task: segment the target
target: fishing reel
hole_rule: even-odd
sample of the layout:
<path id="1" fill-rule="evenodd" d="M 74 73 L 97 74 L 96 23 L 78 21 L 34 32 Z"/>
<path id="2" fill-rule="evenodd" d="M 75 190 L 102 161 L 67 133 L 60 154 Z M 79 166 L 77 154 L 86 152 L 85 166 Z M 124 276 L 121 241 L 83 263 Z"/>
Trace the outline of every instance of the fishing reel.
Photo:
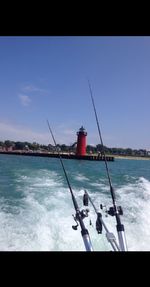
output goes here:
<path id="1" fill-rule="evenodd" d="M 96 229 L 98 234 L 102 234 L 102 220 L 101 222 L 102 215 L 99 211 L 97 214 L 96 227 Z"/>
<path id="2" fill-rule="evenodd" d="M 74 219 L 77 224 L 72 226 L 73 229 L 76 230 L 77 230 L 78 226 L 79 226 L 78 221 L 79 221 L 78 217 L 80 216 L 82 220 L 86 217 L 88 217 L 89 209 L 84 209 L 80 211 L 79 212 L 79 213 L 74 216 L 75 215 L 72 215 Z"/>
<path id="3" fill-rule="evenodd" d="M 114 207 L 110 207 L 108 210 L 107 207 L 104 205 L 100 204 L 100 209 L 104 210 L 103 209 L 105 208 L 104 212 L 107 214 L 106 216 L 107 216 L 109 215 L 108 214 L 112 216 L 116 215 L 116 213 L 120 214 L 118 215 L 123 215 L 123 210 L 121 206 L 117 206 L 117 211 L 116 211 Z"/>
<path id="4" fill-rule="evenodd" d="M 89 200 L 87 192 L 85 191 L 84 195 L 83 196 L 83 204 L 84 206 L 88 206 L 88 202 Z"/>
<path id="5" fill-rule="evenodd" d="M 76 216 L 72 215 L 74 219 L 77 224 L 76 225 L 72 225 L 72 228 L 75 230 L 77 230 L 78 226 L 79 226 Z"/>
<path id="6" fill-rule="evenodd" d="M 101 222 L 102 214 L 99 212 L 97 212 L 96 227 L 96 229 L 99 235 L 100 234 L 102 233 L 102 220 Z M 83 196 L 83 202 L 84 206 L 88 206 L 89 198 L 88 194 L 85 190 L 85 192 Z"/>

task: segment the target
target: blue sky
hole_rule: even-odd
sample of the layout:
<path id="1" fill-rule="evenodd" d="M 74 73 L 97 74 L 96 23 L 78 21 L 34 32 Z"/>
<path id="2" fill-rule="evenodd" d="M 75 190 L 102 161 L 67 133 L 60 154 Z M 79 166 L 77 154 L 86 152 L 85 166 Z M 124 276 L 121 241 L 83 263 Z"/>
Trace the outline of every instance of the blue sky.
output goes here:
<path id="1" fill-rule="evenodd" d="M 150 75 L 150 37 L 146 37 L 142 36 L 138 37 L 112 36 L 108 37 L 94 36 L 84 37 L 86 36 L 42 37 L 18 37 L 0 37 L 0 140 L 17 140 L 33 142 L 34 141 L 45 144 L 52 143 L 46 121 L 48 119 L 58 143 L 70 144 L 76 141 L 76 133 L 82 124 L 86 129 L 88 134 L 86 143 L 95 145 L 99 143 L 99 139 L 87 81 L 87 77 L 90 79 L 102 133 L 104 144 L 110 147 L 120 147 L 143 148 L 150 149 Z"/>

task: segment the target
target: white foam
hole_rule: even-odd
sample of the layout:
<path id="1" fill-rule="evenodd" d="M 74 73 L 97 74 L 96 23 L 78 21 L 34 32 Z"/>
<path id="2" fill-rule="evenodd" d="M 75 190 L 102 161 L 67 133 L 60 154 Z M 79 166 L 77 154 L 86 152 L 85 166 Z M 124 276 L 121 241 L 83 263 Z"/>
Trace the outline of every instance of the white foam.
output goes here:
<path id="1" fill-rule="evenodd" d="M 150 250 L 149 237 L 150 239 L 150 207 L 149 209 L 150 203 L 150 181 L 141 176 L 135 183 L 126 185 L 116 190 L 116 192 L 119 196 L 119 203 L 123 207 L 124 213 L 123 219 L 126 231 L 126 236 L 128 244 L 129 251 L 135 251 Z"/>
<path id="2" fill-rule="evenodd" d="M 85 176 L 83 174 L 79 174 L 75 176 L 75 179 L 79 181 L 89 181 L 89 179 Z"/>
<path id="3" fill-rule="evenodd" d="M 16 178 L 17 185 L 16 190 L 23 193 L 24 197 L 22 197 L 16 201 L 16 205 L 11 204 L 11 198 L 8 202 L 4 197 L 0 197 L 0 251 L 17 250 L 30 251 L 34 250 L 41 251 L 63 251 L 83 251 L 85 250 L 81 234 L 80 226 L 77 231 L 72 230 L 72 225 L 76 224 L 71 214 L 75 214 L 74 208 L 69 190 L 64 185 L 62 178 L 55 172 L 49 172 L 45 169 L 26 175 L 21 175 Z M 129 250 L 150 250 L 150 181 L 143 177 L 132 178 L 132 182 L 124 185 L 116 189 L 117 204 L 122 206 L 124 214 L 121 218 L 125 228 L 127 241 Z M 112 206 L 112 201 L 110 196 L 107 191 L 109 190 L 108 184 L 104 182 L 89 182 L 89 190 L 87 190 L 98 210 L 100 203 L 105 204 L 109 207 Z M 89 218 L 85 218 L 84 221 L 89 231 L 94 250 L 105 251 L 112 250 L 105 237 L 105 231 L 102 235 L 98 235 L 95 229 L 96 214 L 90 205 L 90 212 L 89 214 L 94 226 L 89 226 Z M 117 239 L 116 228 L 116 223 L 115 218 L 110 216 L 106 218 L 103 213 L 103 218 L 110 231 L 114 233 Z M 73 190 L 78 203 L 79 207 L 83 208 L 82 198 L 84 193 L 84 189 L 76 188 Z M 83 175 L 77 175 L 79 181 L 86 180 Z"/>

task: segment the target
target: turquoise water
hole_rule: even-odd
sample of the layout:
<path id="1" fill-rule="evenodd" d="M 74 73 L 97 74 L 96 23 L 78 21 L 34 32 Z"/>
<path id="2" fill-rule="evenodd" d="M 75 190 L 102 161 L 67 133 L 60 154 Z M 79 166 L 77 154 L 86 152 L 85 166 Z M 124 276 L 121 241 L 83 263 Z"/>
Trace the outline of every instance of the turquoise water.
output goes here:
<path id="1" fill-rule="evenodd" d="M 0 251 L 57 251 L 84 251 L 84 246 L 80 231 L 80 226 L 76 232 L 71 228 L 75 223 L 73 219 L 74 209 L 71 198 L 62 169 L 60 164 L 59 159 L 5 155 L 0 155 Z M 122 222 L 125 226 L 126 236 L 129 251 L 137 251 L 150 250 L 150 161 L 142 160 L 136 160 L 116 159 L 115 162 L 108 162 L 112 182 L 116 193 L 117 204 L 122 206 L 124 213 L 122 217 Z M 88 191 L 98 209 L 100 202 L 108 207 L 112 206 L 111 198 L 105 168 L 104 162 L 97 162 L 70 160 L 63 160 L 73 190 L 79 206 L 83 209 L 82 199 L 84 192 L 84 188 Z M 97 234 L 95 227 L 95 223 L 96 217 L 93 208 L 89 205 L 89 218 L 85 218 L 84 222 L 90 234 L 91 240 L 95 251 L 107 251 L 111 250 L 111 245 L 106 241 L 105 230 L 102 234 Z M 103 213 L 103 219 L 110 231 L 114 233 L 117 239 L 116 229 L 116 222 L 114 217 L 106 217 Z M 88 223 L 91 218 L 92 226 Z"/>

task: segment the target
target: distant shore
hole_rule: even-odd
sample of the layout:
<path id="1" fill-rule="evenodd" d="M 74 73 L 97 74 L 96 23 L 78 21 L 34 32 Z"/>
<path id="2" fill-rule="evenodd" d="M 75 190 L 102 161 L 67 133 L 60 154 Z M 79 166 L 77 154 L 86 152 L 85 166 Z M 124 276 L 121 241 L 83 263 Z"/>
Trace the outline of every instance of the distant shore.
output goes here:
<path id="1" fill-rule="evenodd" d="M 23 150 L 5 151 L 1 151 L 0 149 L 0 154 L 20 155 L 31 156 L 51 157 L 59 157 L 58 153 L 47 152 L 27 151 Z M 73 153 L 62 152 L 61 155 L 61 157 L 71 159 L 79 159 L 96 160 L 103 160 L 104 162 L 104 156 L 100 155 L 100 156 L 96 153 L 91 154 L 87 154 L 84 156 L 78 156 Z M 150 160 L 150 156 L 132 156 L 124 155 L 106 154 L 106 157 L 108 161 L 112 161 L 115 159 L 121 159 L 138 160 Z"/>
<path id="2" fill-rule="evenodd" d="M 125 156 L 113 155 L 114 158 L 119 159 L 125 159 L 138 160 L 150 160 L 150 157 L 148 157 L 140 156 L 142 157 L 138 156 Z"/>
<path id="3" fill-rule="evenodd" d="M 0 154 L 14 155 L 31 156 L 37 157 L 35 156 L 41 157 L 58 158 L 61 156 L 61 158 L 68 159 L 84 160 L 97 161 L 103 161 L 105 160 L 104 156 L 100 155 L 80 155 L 69 153 L 57 153 L 43 152 L 29 151 L 31 152 L 19 150 L 17 151 L 0 151 Z M 106 160 L 109 161 L 114 161 L 114 157 L 112 156 L 106 156 Z"/>

